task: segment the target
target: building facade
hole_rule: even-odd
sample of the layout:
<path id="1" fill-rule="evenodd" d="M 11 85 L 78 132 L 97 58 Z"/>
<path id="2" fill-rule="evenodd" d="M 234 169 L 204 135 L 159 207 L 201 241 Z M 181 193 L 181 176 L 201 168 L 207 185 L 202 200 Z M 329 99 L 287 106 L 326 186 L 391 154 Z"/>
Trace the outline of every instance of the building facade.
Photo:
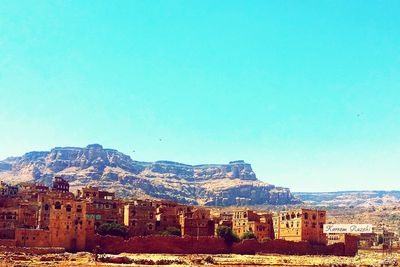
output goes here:
<path id="1" fill-rule="evenodd" d="M 323 244 L 327 244 L 327 238 L 323 231 L 323 226 L 326 222 L 326 211 L 318 210 L 307 209 L 299 208 L 301 209 L 287 210 L 289 211 L 280 212 L 277 217 L 275 216 L 274 220 L 277 225 L 275 228 L 275 235 L 278 239 L 282 239 L 292 241 L 307 241 L 311 243 Z"/>
<path id="2" fill-rule="evenodd" d="M 232 229 L 234 233 L 240 237 L 244 235 L 246 232 L 253 233 L 257 239 L 261 240 L 266 239 L 274 239 L 273 223 L 272 214 L 266 213 L 259 214 L 254 211 L 246 209 L 242 209 L 238 210 L 235 210 L 233 214 L 232 223 Z"/>

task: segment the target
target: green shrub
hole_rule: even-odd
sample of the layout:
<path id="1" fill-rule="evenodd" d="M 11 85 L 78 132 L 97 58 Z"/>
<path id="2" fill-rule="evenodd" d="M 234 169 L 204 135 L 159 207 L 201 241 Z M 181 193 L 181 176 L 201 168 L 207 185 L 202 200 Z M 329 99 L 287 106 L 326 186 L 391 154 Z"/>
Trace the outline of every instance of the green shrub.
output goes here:
<path id="1" fill-rule="evenodd" d="M 128 230 L 125 226 L 112 222 L 114 223 L 105 223 L 101 225 L 97 228 L 97 233 L 104 236 L 104 235 L 119 236 L 124 237 L 124 238 L 128 236 Z"/>
<path id="2" fill-rule="evenodd" d="M 241 240 L 253 239 L 257 239 L 257 238 L 254 233 L 250 231 L 246 231 L 241 237 Z"/>
<path id="3" fill-rule="evenodd" d="M 161 235 L 170 236 L 170 235 L 175 236 L 181 236 L 181 230 L 175 227 L 169 227 L 165 230 L 160 232 Z"/>
<path id="4" fill-rule="evenodd" d="M 227 226 L 218 226 L 217 230 L 216 228 L 217 236 L 224 238 L 225 242 L 229 245 L 231 245 L 235 242 L 239 242 L 240 240 L 237 236 L 237 235 L 233 233 L 231 228 Z"/>

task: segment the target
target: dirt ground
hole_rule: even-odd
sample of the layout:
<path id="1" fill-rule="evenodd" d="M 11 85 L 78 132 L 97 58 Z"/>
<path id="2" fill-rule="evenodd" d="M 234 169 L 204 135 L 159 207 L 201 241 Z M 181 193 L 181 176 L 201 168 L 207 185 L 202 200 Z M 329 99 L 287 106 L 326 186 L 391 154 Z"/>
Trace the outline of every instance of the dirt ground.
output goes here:
<path id="1" fill-rule="evenodd" d="M 98 255 L 98 261 L 95 261 L 95 256 L 90 253 L 78 253 L 74 254 L 66 253 L 60 254 L 34 255 L 29 255 L 21 253 L 4 253 L 0 254 L 0 266 L 15 267 L 41 267 L 45 266 L 49 267 L 68 266 L 166 266 L 198 266 L 202 265 L 207 266 L 361 266 L 380 266 L 385 260 L 392 265 L 394 259 L 400 262 L 400 252 L 383 255 L 381 252 L 361 250 L 357 256 L 353 257 L 319 256 L 297 256 L 275 255 L 238 255 L 234 254 L 220 255 L 182 255 L 160 254 L 130 254 L 108 255 Z M 119 263 L 99 262 L 101 261 L 124 262 L 130 263 Z"/>

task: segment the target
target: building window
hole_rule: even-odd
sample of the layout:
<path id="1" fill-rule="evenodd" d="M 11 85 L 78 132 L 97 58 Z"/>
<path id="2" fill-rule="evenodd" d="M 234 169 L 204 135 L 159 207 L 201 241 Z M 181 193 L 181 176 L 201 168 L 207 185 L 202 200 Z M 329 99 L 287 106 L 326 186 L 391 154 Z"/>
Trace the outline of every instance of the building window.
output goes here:
<path id="1" fill-rule="evenodd" d="M 44 210 L 48 211 L 49 210 L 49 206 L 50 205 L 46 204 L 45 203 Z"/>
<path id="2" fill-rule="evenodd" d="M 72 210 L 71 205 L 68 204 L 66 207 L 66 211 L 69 212 L 71 212 L 71 208 Z"/>
<path id="3" fill-rule="evenodd" d="M 308 213 L 304 213 L 304 218 L 307 219 L 308 219 Z"/>
<path id="4" fill-rule="evenodd" d="M 61 209 L 61 203 L 57 201 L 55 204 L 55 209 Z"/>
<path id="5" fill-rule="evenodd" d="M 82 208 L 81 205 L 78 205 L 77 208 L 77 212 L 82 212 Z"/>

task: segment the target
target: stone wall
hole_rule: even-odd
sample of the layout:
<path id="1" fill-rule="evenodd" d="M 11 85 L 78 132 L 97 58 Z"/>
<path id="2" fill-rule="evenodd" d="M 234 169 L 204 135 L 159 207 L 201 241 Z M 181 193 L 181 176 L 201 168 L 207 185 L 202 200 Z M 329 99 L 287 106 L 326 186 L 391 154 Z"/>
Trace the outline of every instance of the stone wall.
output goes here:
<path id="1" fill-rule="evenodd" d="M 200 253 L 207 254 L 219 254 L 230 253 L 230 249 L 225 244 L 224 240 L 220 238 L 210 237 L 194 237 L 186 236 L 182 238 L 175 236 L 157 236 L 133 237 L 128 240 L 118 237 L 96 235 L 95 238 L 87 242 L 87 251 L 93 251 L 98 245 L 100 248 L 100 253 L 107 253 L 116 254 L 124 252 L 129 253 L 160 253 L 183 254 L 196 254 Z"/>
<path id="2" fill-rule="evenodd" d="M 182 238 L 173 236 L 158 236 L 136 237 L 125 240 L 119 237 L 103 236 L 97 235 L 87 243 L 87 251 L 92 251 L 99 245 L 99 253 L 107 253 L 116 254 L 124 252 L 129 253 L 160 253 L 183 254 L 227 254 L 231 253 L 240 254 L 273 253 L 291 255 L 323 255 L 354 256 L 357 252 L 357 240 L 353 238 L 346 240 L 346 243 L 339 243 L 327 246 L 325 245 L 311 244 L 307 242 L 296 242 L 281 240 L 271 240 L 264 242 L 259 242 L 255 240 L 248 240 L 233 244 L 233 246 L 227 246 L 223 239 L 215 237 L 186 237 Z"/>
<path id="3" fill-rule="evenodd" d="M 49 247 L 53 246 L 51 236 L 49 230 L 35 229 L 18 228 L 17 227 L 15 237 L 16 235 L 16 243 L 18 247 Z"/>

